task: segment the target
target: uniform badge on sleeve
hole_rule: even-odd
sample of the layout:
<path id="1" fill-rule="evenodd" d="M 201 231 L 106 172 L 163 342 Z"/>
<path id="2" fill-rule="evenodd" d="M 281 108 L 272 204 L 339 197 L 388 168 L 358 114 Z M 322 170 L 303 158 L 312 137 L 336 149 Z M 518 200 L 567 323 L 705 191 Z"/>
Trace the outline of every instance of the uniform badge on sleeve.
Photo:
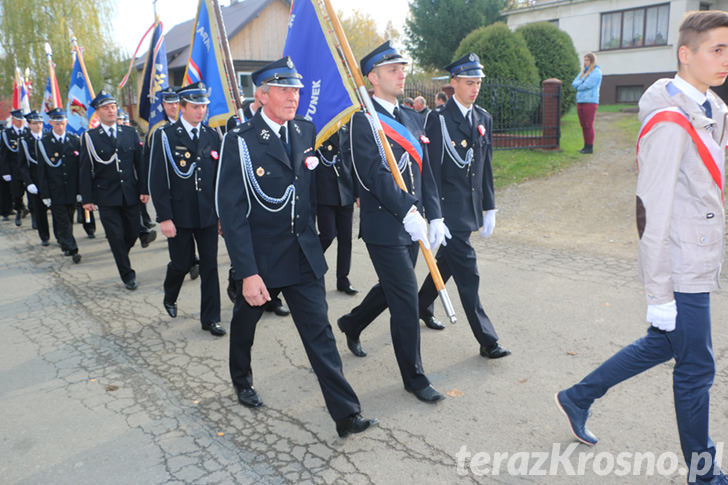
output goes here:
<path id="1" fill-rule="evenodd" d="M 265 173 L 265 169 L 261 166 L 259 166 L 256 170 L 256 174 L 258 177 L 262 177 Z"/>
<path id="2" fill-rule="evenodd" d="M 478 129 L 480 136 L 485 136 L 486 132 L 485 128 L 481 123 L 479 126 L 478 124 Z"/>
<path id="3" fill-rule="evenodd" d="M 430 139 L 426 136 L 425 135 L 421 135 L 420 137 L 420 141 L 424 144 L 428 144 L 430 143 Z"/>
<path id="4" fill-rule="evenodd" d="M 73 152 L 74 156 L 78 156 L 79 154 L 79 152 L 75 150 Z"/>
<path id="5" fill-rule="evenodd" d="M 218 160 L 219 156 L 217 151 L 214 150 L 210 152 L 211 157 L 215 160 Z"/>

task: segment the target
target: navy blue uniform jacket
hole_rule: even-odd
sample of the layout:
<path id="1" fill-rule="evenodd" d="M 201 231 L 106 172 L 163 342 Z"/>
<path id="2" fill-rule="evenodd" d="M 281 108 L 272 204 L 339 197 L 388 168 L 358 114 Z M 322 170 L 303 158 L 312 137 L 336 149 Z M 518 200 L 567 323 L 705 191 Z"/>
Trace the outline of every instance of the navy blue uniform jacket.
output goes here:
<path id="1" fill-rule="evenodd" d="M 151 143 L 149 165 L 149 190 L 159 222 L 171 219 L 178 228 L 205 228 L 217 223 L 217 216 L 215 210 L 215 184 L 218 166 L 220 146 L 220 138 L 216 131 L 201 123 L 197 147 L 186 131 L 180 120 L 176 122 L 161 127 L 154 131 Z M 162 141 L 162 132 L 166 135 L 172 160 L 168 159 Z M 196 167 L 191 171 L 193 163 Z M 182 177 L 190 173 L 188 178 Z M 183 176 L 178 175 L 178 170 Z"/>
<path id="2" fill-rule="evenodd" d="M 312 123 L 299 116 L 288 122 L 287 130 L 291 148 L 290 159 L 277 135 L 273 133 L 258 111 L 253 118 L 228 132 L 224 137 L 217 187 L 217 208 L 225 241 L 233 268 L 235 279 L 241 279 L 258 273 L 268 288 L 279 288 L 300 283 L 301 256 L 305 259 L 316 277 L 322 277 L 327 268 L 315 226 L 315 208 L 316 202 L 315 173 L 305 166 L 305 158 L 315 156 L 315 128 Z M 238 144 L 241 137 L 246 143 L 250 154 L 253 174 L 263 192 L 274 198 L 280 198 L 291 183 L 295 185 L 295 195 L 281 211 L 271 212 L 262 207 L 253 195 L 251 187 L 246 188 L 243 178 L 241 157 Z M 295 212 L 291 215 L 291 202 L 295 202 Z M 271 208 L 281 207 L 267 204 Z"/>
<path id="3" fill-rule="evenodd" d="M 411 174 L 409 167 L 403 170 L 402 175 L 407 189 L 406 193 L 397 186 L 389 170 L 384 166 L 366 115 L 361 111 L 353 116 L 350 129 L 351 152 L 355 174 L 361 186 L 357 188 L 360 198 L 360 236 L 367 244 L 384 245 L 412 245 L 412 239 L 404 229 L 403 220 L 411 206 L 415 205 L 422 214 L 429 220 L 437 219 L 442 217 L 438 200 L 438 191 L 431 171 L 427 150 L 423 147 L 422 168 L 421 172 L 416 160 L 411 160 Z M 421 118 L 414 110 L 399 106 L 403 123 L 417 140 L 422 140 L 423 132 Z M 395 157 L 398 161 L 405 151 L 399 144 L 389 140 Z M 375 110 L 385 116 L 392 116 L 374 100 Z"/>
<path id="4" fill-rule="evenodd" d="M 92 203 L 102 206 L 129 206 L 139 203 L 139 194 L 148 194 L 146 179 L 142 164 L 143 146 L 135 129 L 129 126 L 117 125 L 116 130 L 115 142 L 111 141 L 109 137 L 101 126 L 88 130 L 81 138 L 81 145 L 79 183 L 83 204 Z M 105 161 L 110 159 L 117 152 L 119 157 L 119 169 L 116 163 L 104 164 L 91 159 L 86 142 L 86 135 L 89 136 L 98 156 Z"/>
<path id="5" fill-rule="evenodd" d="M 487 111 L 473 104 L 473 112 L 474 122 L 471 130 L 455 101 L 451 98 L 444 107 L 430 113 L 427 119 L 426 133 L 430 141 L 427 147 L 434 177 L 440 194 L 440 203 L 447 227 L 452 231 L 474 231 L 482 226 L 482 211 L 495 208 L 492 163 L 492 117 Z M 440 118 L 444 119 L 452 142 L 461 159 L 465 161 L 467 149 L 473 148 L 473 159 L 470 167 L 458 168 L 444 148 Z"/>

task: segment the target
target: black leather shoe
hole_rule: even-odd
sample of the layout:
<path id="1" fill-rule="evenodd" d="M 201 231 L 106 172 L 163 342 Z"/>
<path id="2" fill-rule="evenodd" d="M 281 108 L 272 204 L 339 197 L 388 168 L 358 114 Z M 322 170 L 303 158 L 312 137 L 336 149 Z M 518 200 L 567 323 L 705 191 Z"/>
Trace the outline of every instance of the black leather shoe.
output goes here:
<path id="1" fill-rule="evenodd" d="M 227 294 L 232 303 L 235 303 L 236 299 L 236 291 L 234 281 L 231 280 L 228 285 L 227 288 Z"/>
<path id="2" fill-rule="evenodd" d="M 345 317 L 342 317 L 337 320 L 337 325 L 340 330 L 345 334 L 348 348 L 355 356 L 359 357 L 363 357 L 367 356 L 367 352 L 364 351 L 362 347 L 358 338 L 353 338 L 348 335 L 343 327 L 342 319 Z"/>
<path id="3" fill-rule="evenodd" d="M 340 420 L 336 421 L 336 430 L 340 438 L 344 438 L 351 434 L 362 432 L 379 422 L 375 419 L 365 419 L 358 413 L 357 413 Z"/>
<path id="4" fill-rule="evenodd" d="M 21 211 L 20 211 L 16 213 L 15 220 L 15 225 L 17 226 L 21 226 L 22 222 L 22 215 Z"/>
<path id="5" fill-rule="evenodd" d="M 124 283 L 127 290 L 128 290 L 132 291 L 137 289 L 138 287 L 138 285 L 134 277 L 128 281 Z"/>
<path id="6" fill-rule="evenodd" d="M 170 303 L 165 300 L 163 300 L 163 305 L 170 317 L 175 318 L 176 318 L 177 314 L 177 307 L 176 303 Z"/>
<path id="7" fill-rule="evenodd" d="M 257 392 L 252 388 L 246 388 L 237 392 L 238 400 L 241 404 L 247 407 L 252 408 L 256 408 L 262 406 L 263 402 Z"/>
<path id="8" fill-rule="evenodd" d="M 41 243 L 42 246 L 45 247 L 49 246 L 49 241 L 47 240 L 42 240 Z"/>
<path id="9" fill-rule="evenodd" d="M 72 255 L 72 260 L 74 264 L 78 264 L 81 260 L 82 258 L 80 254 L 76 253 Z"/>
<path id="10" fill-rule="evenodd" d="M 210 323 L 202 323 L 202 330 L 209 331 L 212 335 L 217 336 L 222 336 L 226 335 L 226 331 L 220 324 L 220 322 L 214 322 Z"/>
<path id="11" fill-rule="evenodd" d="M 492 346 L 488 348 L 481 346 L 480 351 L 480 355 L 491 359 L 495 359 L 504 357 L 510 355 L 511 353 L 510 351 L 502 347 L 497 343 Z"/>
<path id="12" fill-rule="evenodd" d="M 3 217 L 2 215 L 2 220 L 5 221 L 9 221 L 9 217 L 8 215 L 4 215 Z"/>
<path id="13" fill-rule="evenodd" d="M 345 287 L 341 287 L 337 288 L 337 291 L 342 292 L 348 295 L 355 295 L 359 292 L 349 284 L 349 285 Z"/>
<path id="14" fill-rule="evenodd" d="M 413 394 L 420 400 L 424 402 L 431 403 L 435 403 L 446 398 L 444 395 L 440 393 L 430 385 L 420 390 L 415 390 L 404 388 L 409 392 Z"/>
<path id="15" fill-rule="evenodd" d="M 191 281 L 192 280 L 194 280 L 198 278 L 200 274 L 199 269 L 199 264 L 197 263 L 193 264 L 189 272 Z"/>
<path id="16" fill-rule="evenodd" d="M 147 233 L 143 234 L 140 234 L 139 238 L 140 238 L 142 248 L 145 248 L 149 246 L 151 242 L 152 242 L 156 239 L 157 235 L 156 231 L 152 230 Z"/>
<path id="17" fill-rule="evenodd" d="M 428 328 L 435 330 L 443 330 L 445 329 L 445 325 L 433 316 L 432 315 L 428 317 L 422 316 L 420 317 Z"/>
<path id="18" fill-rule="evenodd" d="M 63 251 L 63 255 L 66 256 L 72 256 L 72 254 L 70 250 L 64 249 Z"/>
<path id="19" fill-rule="evenodd" d="M 286 306 L 282 304 L 278 305 L 272 305 L 268 304 L 267 306 L 266 304 L 266 311 L 275 313 L 278 316 L 284 317 L 289 315 L 290 311 Z"/>
<path id="20" fill-rule="evenodd" d="M 567 418 L 573 435 L 581 442 L 590 446 L 596 444 L 598 440 L 586 427 L 586 421 L 589 415 L 588 409 L 584 409 L 579 407 L 567 396 L 565 391 L 560 391 L 554 395 L 556 405 Z"/>

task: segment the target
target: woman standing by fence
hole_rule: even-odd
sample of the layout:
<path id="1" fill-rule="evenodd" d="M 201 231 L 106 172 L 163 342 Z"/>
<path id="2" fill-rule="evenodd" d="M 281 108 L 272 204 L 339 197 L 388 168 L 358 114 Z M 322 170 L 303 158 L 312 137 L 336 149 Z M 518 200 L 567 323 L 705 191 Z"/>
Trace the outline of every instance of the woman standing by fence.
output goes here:
<path id="1" fill-rule="evenodd" d="M 584 141 L 584 146 L 579 153 L 588 154 L 593 153 L 593 147 L 595 135 L 594 130 L 594 122 L 599 100 L 599 94 L 602 77 L 602 73 L 599 67 L 596 63 L 596 55 L 590 52 L 584 56 L 584 68 L 577 77 L 573 80 L 572 85 L 577 91 L 576 97 L 578 117 L 582 128 Z"/>

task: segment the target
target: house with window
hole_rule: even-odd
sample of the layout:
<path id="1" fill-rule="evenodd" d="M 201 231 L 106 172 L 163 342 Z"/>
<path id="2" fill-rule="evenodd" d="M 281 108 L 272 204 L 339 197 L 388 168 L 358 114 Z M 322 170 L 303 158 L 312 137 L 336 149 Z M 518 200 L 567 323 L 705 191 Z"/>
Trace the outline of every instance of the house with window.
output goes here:
<path id="1" fill-rule="evenodd" d="M 221 7 L 222 17 L 224 22 L 237 79 L 241 95 L 252 99 L 255 88 L 250 75 L 261 67 L 281 57 L 285 40 L 290 9 L 290 0 L 233 0 L 229 6 Z M 184 74 L 189 56 L 194 17 L 165 32 L 165 42 L 168 64 L 169 83 L 173 86 L 182 86 Z M 146 56 L 146 52 L 134 61 L 137 72 L 137 85 L 126 88 L 122 94 L 122 103 L 130 114 L 134 114 Z"/>
<path id="2" fill-rule="evenodd" d="M 686 12 L 697 10 L 728 9 L 728 0 L 680 0 L 667 2 L 658 0 L 524 0 L 515 3 L 513 7 L 503 12 L 509 27 L 513 29 L 525 24 L 541 21 L 551 22 L 570 35 L 581 59 L 587 52 L 595 52 L 603 75 L 599 102 L 606 104 L 621 103 L 635 103 L 646 88 L 659 78 L 673 77 L 677 69 L 676 46 L 679 26 Z M 714 90 L 724 99 L 728 99 L 728 91 L 724 86 Z"/>

